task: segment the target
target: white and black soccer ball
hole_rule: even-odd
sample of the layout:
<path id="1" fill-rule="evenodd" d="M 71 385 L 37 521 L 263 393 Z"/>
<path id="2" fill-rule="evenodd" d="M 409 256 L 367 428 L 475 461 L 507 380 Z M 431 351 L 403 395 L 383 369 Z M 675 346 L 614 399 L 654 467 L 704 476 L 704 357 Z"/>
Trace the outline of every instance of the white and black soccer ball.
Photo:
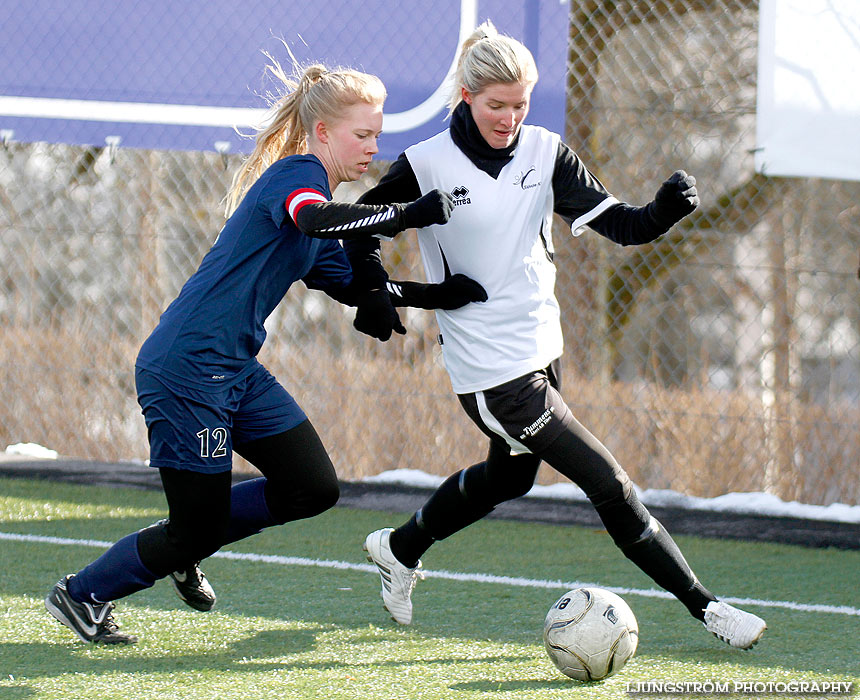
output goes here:
<path id="1" fill-rule="evenodd" d="M 600 588 L 581 588 L 569 591 L 559 598 L 546 615 L 543 637 L 548 655 L 558 669 L 567 676 L 582 681 L 596 681 L 604 679 L 619 671 L 634 654 L 638 643 L 638 623 L 631 609 L 623 599 L 615 594 Z"/>

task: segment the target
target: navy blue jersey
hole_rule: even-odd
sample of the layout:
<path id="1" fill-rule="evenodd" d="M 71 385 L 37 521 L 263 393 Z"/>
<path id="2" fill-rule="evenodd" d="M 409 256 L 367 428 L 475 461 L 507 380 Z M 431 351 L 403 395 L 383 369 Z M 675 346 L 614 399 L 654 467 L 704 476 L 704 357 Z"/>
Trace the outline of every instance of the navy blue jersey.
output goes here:
<path id="1" fill-rule="evenodd" d="M 331 199 L 327 175 L 322 163 L 314 155 L 299 155 L 283 158 L 268 168 L 248 191 L 194 274 L 162 315 L 157 326 L 144 343 L 137 358 L 137 366 L 161 373 L 186 386 L 220 388 L 241 380 L 254 366 L 253 361 L 266 337 L 264 322 L 295 281 L 302 280 L 310 289 L 339 290 L 351 282 L 352 272 L 339 241 L 312 238 L 300 232 L 294 222 L 294 217 L 303 204 Z"/>

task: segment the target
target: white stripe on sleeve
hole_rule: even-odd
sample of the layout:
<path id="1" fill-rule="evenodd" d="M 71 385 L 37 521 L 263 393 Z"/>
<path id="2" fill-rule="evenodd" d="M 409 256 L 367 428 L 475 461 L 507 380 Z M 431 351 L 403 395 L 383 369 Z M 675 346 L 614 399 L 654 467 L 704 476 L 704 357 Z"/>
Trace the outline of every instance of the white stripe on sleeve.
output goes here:
<path id="1" fill-rule="evenodd" d="M 322 194 L 314 192 L 306 192 L 296 195 L 290 202 L 288 208 L 288 213 L 291 219 L 295 222 L 296 211 L 306 204 L 322 202 L 328 201 Z"/>
<path id="2" fill-rule="evenodd" d="M 597 217 L 609 208 L 620 203 L 615 197 L 610 196 L 605 199 L 597 206 L 588 212 L 575 219 L 571 224 L 571 230 L 574 237 L 578 237 L 585 231 L 585 227 L 589 222 Z"/>
<path id="3" fill-rule="evenodd" d="M 397 210 L 393 207 L 389 207 L 387 210 L 355 221 L 328 228 L 321 229 L 321 232 L 335 232 L 362 227 L 368 227 L 388 220 L 394 217 Z"/>

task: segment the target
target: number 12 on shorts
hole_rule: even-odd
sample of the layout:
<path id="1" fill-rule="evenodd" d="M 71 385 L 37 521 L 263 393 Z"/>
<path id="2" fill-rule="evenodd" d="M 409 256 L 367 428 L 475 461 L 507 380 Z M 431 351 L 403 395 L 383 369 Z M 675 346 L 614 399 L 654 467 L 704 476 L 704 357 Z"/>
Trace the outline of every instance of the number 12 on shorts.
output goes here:
<path id="1" fill-rule="evenodd" d="M 211 430 L 211 445 L 215 445 L 210 456 L 210 428 L 205 428 L 196 434 L 200 441 L 200 456 L 204 458 L 213 457 L 213 458 L 222 457 L 227 454 L 227 450 L 226 446 L 228 435 L 227 429 L 223 427 L 218 427 Z"/>

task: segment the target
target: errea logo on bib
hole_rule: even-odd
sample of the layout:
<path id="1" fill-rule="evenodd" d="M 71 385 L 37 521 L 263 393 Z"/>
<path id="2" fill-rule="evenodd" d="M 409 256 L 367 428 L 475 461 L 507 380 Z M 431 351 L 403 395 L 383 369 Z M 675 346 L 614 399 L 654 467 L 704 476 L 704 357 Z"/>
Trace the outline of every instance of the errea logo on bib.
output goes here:
<path id="1" fill-rule="evenodd" d="M 470 190 L 464 186 L 457 186 L 450 192 L 454 199 L 454 204 L 455 206 L 471 204 L 471 200 L 468 196 Z"/>
<path id="2" fill-rule="evenodd" d="M 521 189 L 525 190 L 537 187 L 541 185 L 541 181 L 537 179 L 536 170 L 534 166 L 529 169 L 519 174 L 514 180 L 513 184 L 516 186 L 518 185 Z"/>

